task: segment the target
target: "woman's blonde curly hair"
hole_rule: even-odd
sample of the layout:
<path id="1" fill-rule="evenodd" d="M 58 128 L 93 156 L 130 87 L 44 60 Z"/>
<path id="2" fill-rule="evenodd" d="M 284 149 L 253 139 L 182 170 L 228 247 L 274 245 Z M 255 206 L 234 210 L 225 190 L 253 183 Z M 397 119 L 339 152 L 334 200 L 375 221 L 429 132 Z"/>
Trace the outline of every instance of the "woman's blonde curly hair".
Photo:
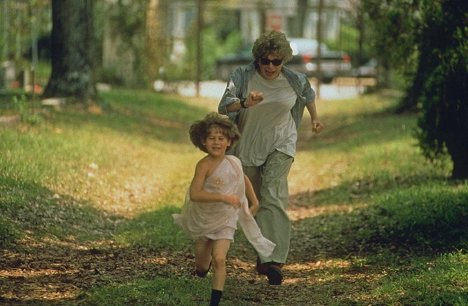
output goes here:
<path id="1" fill-rule="evenodd" d="M 255 42 L 252 49 L 252 53 L 254 58 L 256 62 L 261 58 L 268 54 L 272 53 L 276 54 L 282 58 L 284 63 L 288 62 L 292 57 L 292 50 L 289 42 L 286 37 L 284 33 L 276 31 L 271 31 L 262 34 Z"/>

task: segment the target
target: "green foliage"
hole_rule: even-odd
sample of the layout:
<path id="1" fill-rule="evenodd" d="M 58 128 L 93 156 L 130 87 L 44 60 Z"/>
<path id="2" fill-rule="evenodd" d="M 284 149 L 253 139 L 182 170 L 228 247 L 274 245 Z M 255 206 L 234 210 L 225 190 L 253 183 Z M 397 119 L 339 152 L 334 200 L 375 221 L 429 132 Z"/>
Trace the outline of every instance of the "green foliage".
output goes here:
<path id="1" fill-rule="evenodd" d="M 42 123 L 43 119 L 33 108 L 32 102 L 24 95 L 21 95 L 19 98 L 16 96 L 13 97 L 13 103 L 14 107 L 19 114 L 22 122 L 29 124 L 33 124 L 31 125 Z"/>
<path id="2" fill-rule="evenodd" d="M 399 109 L 403 111 L 422 105 L 422 114 L 420 119 L 418 138 L 425 155 L 431 159 L 436 159 L 448 152 L 453 162 L 453 178 L 468 179 L 468 163 L 466 159 L 468 152 L 468 140 L 466 136 L 468 132 L 468 109 L 465 102 L 467 94 L 466 73 L 467 69 L 466 54 L 468 48 L 466 22 L 466 3 L 446 0 L 442 1 L 424 1 L 396 0 L 389 3 L 371 0 L 365 0 L 364 7 L 369 15 L 374 17 L 374 42 L 383 62 L 398 68 L 408 79 L 406 92 Z"/>
<path id="3" fill-rule="evenodd" d="M 26 54 L 31 53 L 31 45 L 32 39 L 38 39 L 49 34 L 52 20 L 49 17 L 51 6 L 50 1 L 41 1 L 36 0 L 32 1 L 22 1 L 19 6 L 16 1 L 3 1 L 0 14 L 2 22 L 2 34 L 0 37 L 0 61 L 9 60 L 22 61 L 21 57 Z M 33 25 L 34 29 L 31 28 Z"/>
<path id="4" fill-rule="evenodd" d="M 215 62 L 220 56 L 237 51 L 241 43 L 241 37 L 239 31 L 233 31 L 224 39 L 219 38 L 215 28 L 213 27 L 208 27 L 203 30 L 202 39 L 203 39 L 202 48 L 202 53 L 203 59 L 201 76 L 203 80 L 213 79 L 215 70 Z M 182 80 L 194 80 L 196 76 L 196 36 L 194 32 L 186 40 L 187 51 L 183 58 L 165 64 L 164 71 L 164 78 L 169 81 Z"/>
<path id="5" fill-rule="evenodd" d="M 393 0 L 388 3 L 377 0 L 363 0 L 362 5 L 364 11 L 367 15 L 367 21 L 370 25 L 368 27 L 372 46 L 377 57 L 384 66 L 401 69 L 410 73 L 414 72 L 415 66 L 415 56 L 417 43 L 419 32 L 418 33 L 421 10 L 421 6 L 424 1 L 402 0 Z"/>
<path id="6" fill-rule="evenodd" d="M 363 38 L 362 52 L 360 55 L 359 44 L 359 31 L 356 27 L 354 23 L 346 22 L 342 22 L 340 25 L 340 30 L 339 39 L 331 41 L 326 41 L 327 46 L 334 50 L 340 50 L 344 51 L 351 56 L 351 59 L 353 67 L 357 67 L 360 65 L 364 64 L 372 58 L 377 58 L 376 53 L 375 55 L 371 48 L 371 44 L 372 40 L 366 36 L 371 35 L 370 30 L 372 28 L 364 26 L 363 33 L 362 32 Z"/>
<path id="7" fill-rule="evenodd" d="M 420 97 L 423 106 L 422 113 L 418 123 L 418 139 L 425 155 L 431 159 L 436 159 L 448 152 L 454 163 L 454 168 L 452 174 L 454 178 L 468 179 L 468 163 L 466 159 L 468 155 L 468 140 L 466 136 L 468 132 L 468 107 L 466 103 L 466 98 L 468 94 L 466 74 L 468 65 L 466 58 L 466 53 L 468 49 L 466 38 L 468 31 L 465 25 L 467 13 L 457 6 L 448 2 L 444 2 L 439 6 L 433 7 L 427 14 L 427 23 L 425 33 L 425 39 L 421 53 L 432 65 L 426 68 L 423 81 L 424 85 Z"/>

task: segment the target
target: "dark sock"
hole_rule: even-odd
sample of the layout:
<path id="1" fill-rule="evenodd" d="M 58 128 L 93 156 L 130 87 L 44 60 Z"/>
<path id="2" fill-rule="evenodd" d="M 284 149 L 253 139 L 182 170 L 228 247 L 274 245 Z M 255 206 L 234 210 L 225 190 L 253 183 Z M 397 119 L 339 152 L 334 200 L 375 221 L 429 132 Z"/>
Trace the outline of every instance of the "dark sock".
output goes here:
<path id="1" fill-rule="evenodd" d="M 198 271 L 196 268 L 195 273 L 198 277 L 202 277 L 202 278 L 206 276 L 208 273 L 211 267 L 211 261 L 208 268 L 206 271 Z"/>
<path id="2" fill-rule="evenodd" d="M 203 278 L 204 277 L 208 274 L 208 270 L 201 272 L 197 270 L 195 270 L 195 274 L 199 277 Z"/>
<path id="3" fill-rule="evenodd" d="M 218 306 L 222 296 L 223 291 L 218 290 L 214 289 L 212 289 L 211 293 L 211 297 L 210 306 Z"/>

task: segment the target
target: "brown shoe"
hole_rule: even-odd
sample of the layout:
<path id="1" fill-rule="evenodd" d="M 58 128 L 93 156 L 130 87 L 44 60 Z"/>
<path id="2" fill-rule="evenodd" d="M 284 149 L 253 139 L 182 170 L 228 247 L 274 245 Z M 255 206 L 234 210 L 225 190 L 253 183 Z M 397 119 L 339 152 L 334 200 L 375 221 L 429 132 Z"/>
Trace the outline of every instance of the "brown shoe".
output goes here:
<path id="1" fill-rule="evenodd" d="M 257 258 L 256 269 L 257 273 L 261 275 L 266 275 L 270 284 L 273 285 L 281 285 L 282 283 L 283 277 L 284 277 L 281 269 L 283 265 L 282 263 L 271 262 L 261 263 L 259 258 Z"/>
<path id="2" fill-rule="evenodd" d="M 268 279 L 270 285 L 281 285 L 283 280 L 283 274 L 281 269 L 278 265 L 272 264 L 268 267 L 266 275 Z"/>
<path id="3" fill-rule="evenodd" d="M 256 269 L 257 273 L 261 275 L 267 275 L 267 271 L 269 266 L 269 263 L 261 263 L 259 258 L 257 258 Z"/>

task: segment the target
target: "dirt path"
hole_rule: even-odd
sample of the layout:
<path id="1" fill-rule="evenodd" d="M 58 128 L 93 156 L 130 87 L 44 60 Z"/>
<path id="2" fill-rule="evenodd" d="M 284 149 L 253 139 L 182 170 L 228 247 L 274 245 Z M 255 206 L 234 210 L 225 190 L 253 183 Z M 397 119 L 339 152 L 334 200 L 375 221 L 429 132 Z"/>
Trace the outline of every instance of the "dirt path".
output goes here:
<path id="1" fill-rule="evenodd" d="M 122 282 L 144 278 L 185 276 L 191 277 L 194 264 L 192 252 L 156 252 L 145 249 L 127 248 L 120 248 L 111 241 L 103 241 L 99 247 L 63 242 L 49 241 L 42 246 L 33 241 L 23 241 L 24 249 L 15 251 L 3 251 L 0 255 L 0 290 L 1 294 L 0 303 L 19 304 L 27 303 L 38 304 L 80 300 L 80 294 L 94 286 L 105 285 L 110 279 Z M 257 275 L 254 270 L 255 255 L 246 243 L 241 241 L 234 244 L 228 262 L 228 277 L 225 298 L 232 301 L 241 301 L 245 304 L 258 305 L 315 305 L 309 299 L 312 292 L 319 290 L 331 290 L 327 284 L 332 284 L 325 280 L 326 275 L 339 276 L 351 284 L 357 279 L 364 279 L 373 277 L 360 272 L 350 271 L 349 262 L 339 259 L 325 261 L 315 260 L 301 241 L 305 241 L 307 231 L 296 229 L 290 261 L 284 268 L 286 278 L 282 286 L 269 286 L 264 276 Z M 294 205 L 290 210 L 293 221 L 321 213 L 320 209 Z M 295 221 L 294 226 L 301 226 Z"/>

